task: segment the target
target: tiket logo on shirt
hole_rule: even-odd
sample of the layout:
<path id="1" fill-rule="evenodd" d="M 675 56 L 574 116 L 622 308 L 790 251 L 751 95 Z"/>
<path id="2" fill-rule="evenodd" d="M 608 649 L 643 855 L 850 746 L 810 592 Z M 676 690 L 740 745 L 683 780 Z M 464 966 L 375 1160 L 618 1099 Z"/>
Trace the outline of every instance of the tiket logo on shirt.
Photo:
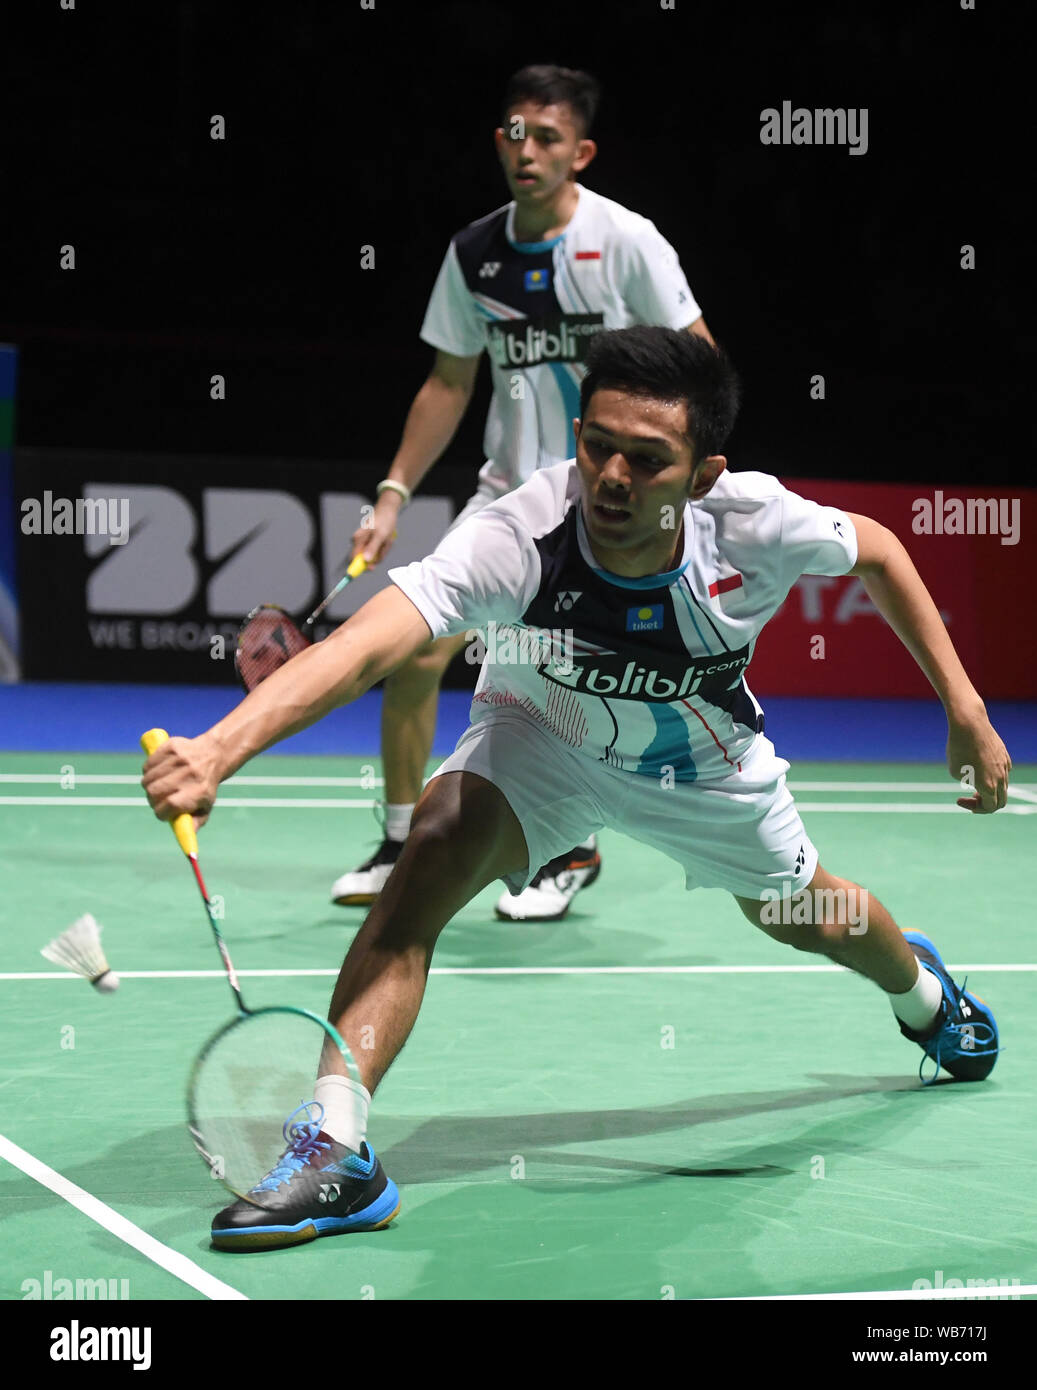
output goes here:
<path id="1" fill-rule="evenodd" d="M 664 625 L 663 605 L 654 605 L 631 608 L 627 610 L 625 627 L 627 632 L 641 632 L 662 630 Z"/>
<path id="2" fill-rule="evenodd" d="M 524 368 L 551 361 L 572 362 L 583 361 L 590 338 L 604 327 L 603 313 L 590 314 L 556 314 L 535 319 L 528 318 L 510 321 L 496 321 L 488 325 L 488 348 L 492 361 L 500 368 L 517 367 Z"/>

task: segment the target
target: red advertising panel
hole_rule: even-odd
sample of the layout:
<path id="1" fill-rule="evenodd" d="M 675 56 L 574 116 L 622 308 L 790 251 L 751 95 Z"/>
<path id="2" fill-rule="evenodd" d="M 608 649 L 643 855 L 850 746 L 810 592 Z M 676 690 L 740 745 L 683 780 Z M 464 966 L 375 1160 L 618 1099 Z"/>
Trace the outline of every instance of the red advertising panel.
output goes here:
<path id="1" fill-rule="evenodd" d="M 983 698 L 1031 699 L 1037 697 L 1037 659 L 1032 597 L 1037 590 L 1037 490 L 937 489 L 916 484 L 874 484 L 782 478 L 784 485 L 807 498 L 873 518 L 893 532 L 905 546 L 943 616 L 958 653 Z M 750 668 L 749 683 L 757 695 L 930 696 L 932 688 L 856 579 L 803 576 L 761 636 Z"/>

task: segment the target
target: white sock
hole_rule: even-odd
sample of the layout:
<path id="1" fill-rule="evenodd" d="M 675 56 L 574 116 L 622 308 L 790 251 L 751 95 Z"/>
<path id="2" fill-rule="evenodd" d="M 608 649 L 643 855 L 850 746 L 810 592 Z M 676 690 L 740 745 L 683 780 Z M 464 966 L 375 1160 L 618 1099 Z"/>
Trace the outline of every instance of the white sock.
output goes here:
<path id="1" fill-rule="evenodd" d="M 942 985 L 934 973 L 918 964 L 918 979 L 912 988 L 904 992 L 887 992 L 895 1015 L 911 1029 L 918 1032 L 926 1030 L 934 1021 L 940 1009 L 943 997 Z"/>
<path id="2" fill-rule="evenodd" d="M 364 1086 L 341 1074 L 327 1074 L 317 1079 L 313 1098 L 325 1109 L 321 1128 L 329 1137 L 358 1153 L 366 1135 L 369 1108 L 371 1096 Z"/>
<path id="3" fill-rule="evenodd" d="M 399 804 L 386 804 L 386 836 L 389 840 L 401 843 L 405 841 L 409 832 L 411 818 L 415 803 L 405 805 Z"/>

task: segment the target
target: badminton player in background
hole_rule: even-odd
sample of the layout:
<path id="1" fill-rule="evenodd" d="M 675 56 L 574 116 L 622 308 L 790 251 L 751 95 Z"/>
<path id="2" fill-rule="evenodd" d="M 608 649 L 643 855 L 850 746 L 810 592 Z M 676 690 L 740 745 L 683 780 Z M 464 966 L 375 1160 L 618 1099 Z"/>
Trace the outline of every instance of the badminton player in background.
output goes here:
<path id="1" fill-rule="evenodd" d="M 474 895 L 498 878 L 520 891 L 541 864 L 605 826 L 664 852 L 683 868 L 687 885 L 726 888 L 750 923 L 798 950 L 819 953 L 868 978 L 887 994 L 902 1033 L 924 1050 L 920 1068 L 980 1081 L 996 1063 L 999 1035 L 989 1007 L 952 981 L 934 944 L 919 931 L 902 932 L 877 897 L 824 869 L 784 781 L 788 766 L 763 732 L 763 714 L 744 677 L 757 637 L 801 574 L 856 575 L 932 684 L 947 713 L 949 772 L 974 768 L 975 794 L 957 802 L 970 812 L 990 813 L 1005 806 L 1010 760 L 902 543 L 874 520 L 806 501 L 764 473 L 728 473 L 722 451 L 737 411 L 738 386 L 727 358 L 701 337 L 659 328 L 634 327 L 594 337 L 582 386 L 576 460 L 549 467 L 448 534 L 427 559 L 389 572 L 392 582 L 333 634 L 275 672 L 222 721 L 196 739 L 172 739 L 147 761 L 143 785 L 158 817 L 209 813 L 221 783 L 255 754 L 357 697 L 433 638 L 495 623 L 496 650 L 515 642 L 506 662 L 487 652 L 472 708 L 472 723 L 420 796 L 407 844 L 345 958 L 328 1014 L 358 1060 L 364 1084 L 321 1117 L 323 1150 L 285 1156 L 280 1182 L 220 1213 L 212 1232 L 221 1245 L 294 1243 L 319 1234 L 313 1220 L 330 1213 L 320 1183 L 324 1154 L 355 1148 L 370 1174 L 344 1179 L 334 1202 L 361 1211 L 383 1176 L 346 1099 L 366 1104 L 414 1025 L 439 931 Z M 566 615 L 567 650 L 557 651 L 557 595 L 580 595 Z M 775 921 L 775 894 L 797 905 Z"/>
<path id="2" fill-rule="evenodd" d="M 354 552 L 375 563 L 386 557 L 402 507 L 450 442 L 470 402 L 482 353 L 489 353 L 493 390 L 477 490 L 455 521 L 454 526 L 525 481 L 538 469 L 572 457 L 585 347 L 598 329 L 650 323 L 711 337 L 675 253 L 650 221 L 576 182 L 597 153 L 589 134 L 599 100 L 598 82 L 588 74 L 552 66 L 525 67 L 508 81 L 496 146 L 512 201 L 456 234 L 448 248 L 425 315 L 420 337 L 437 351 L 431 373 L 411 405 L 399 448 L 379 489 L 371 526 L 354 533 Z M 386 815 L 383 843 L 366 862 L 334 881 L 331 899 L 344 906 L 371 904 L 381 890 L 402 847 L 423 781 L 435 734 L 439 686 L 449 663 L 466 645 L 464 632 L 425 644 L 386 679 L 383 693 L 382 736 Z M 503 894 L 495 910 L 505 920 L 555 920 L 563 917 L 577 891 L 595 881 L 601 866 L 594 836 L 581 846 L 567 847 L 542 866 L 519 895 Z"/>

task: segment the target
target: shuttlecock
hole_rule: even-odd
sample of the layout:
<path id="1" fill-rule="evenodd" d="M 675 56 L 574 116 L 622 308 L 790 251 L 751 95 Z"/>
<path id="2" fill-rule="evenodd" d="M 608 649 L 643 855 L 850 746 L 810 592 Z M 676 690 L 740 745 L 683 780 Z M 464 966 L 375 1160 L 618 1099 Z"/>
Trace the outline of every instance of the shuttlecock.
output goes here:
<path id="1" fill-rule="evenodd" d="M 64 932 L 41 949 L 41 953 L 46 959 L 70 969 L 87 979 L 102 993 L 114 992 L 120 984 L 119 977 L 110 969 L 100 942 L 100 927 L 92 915 L 88 913 L 75 920 Z"/>

